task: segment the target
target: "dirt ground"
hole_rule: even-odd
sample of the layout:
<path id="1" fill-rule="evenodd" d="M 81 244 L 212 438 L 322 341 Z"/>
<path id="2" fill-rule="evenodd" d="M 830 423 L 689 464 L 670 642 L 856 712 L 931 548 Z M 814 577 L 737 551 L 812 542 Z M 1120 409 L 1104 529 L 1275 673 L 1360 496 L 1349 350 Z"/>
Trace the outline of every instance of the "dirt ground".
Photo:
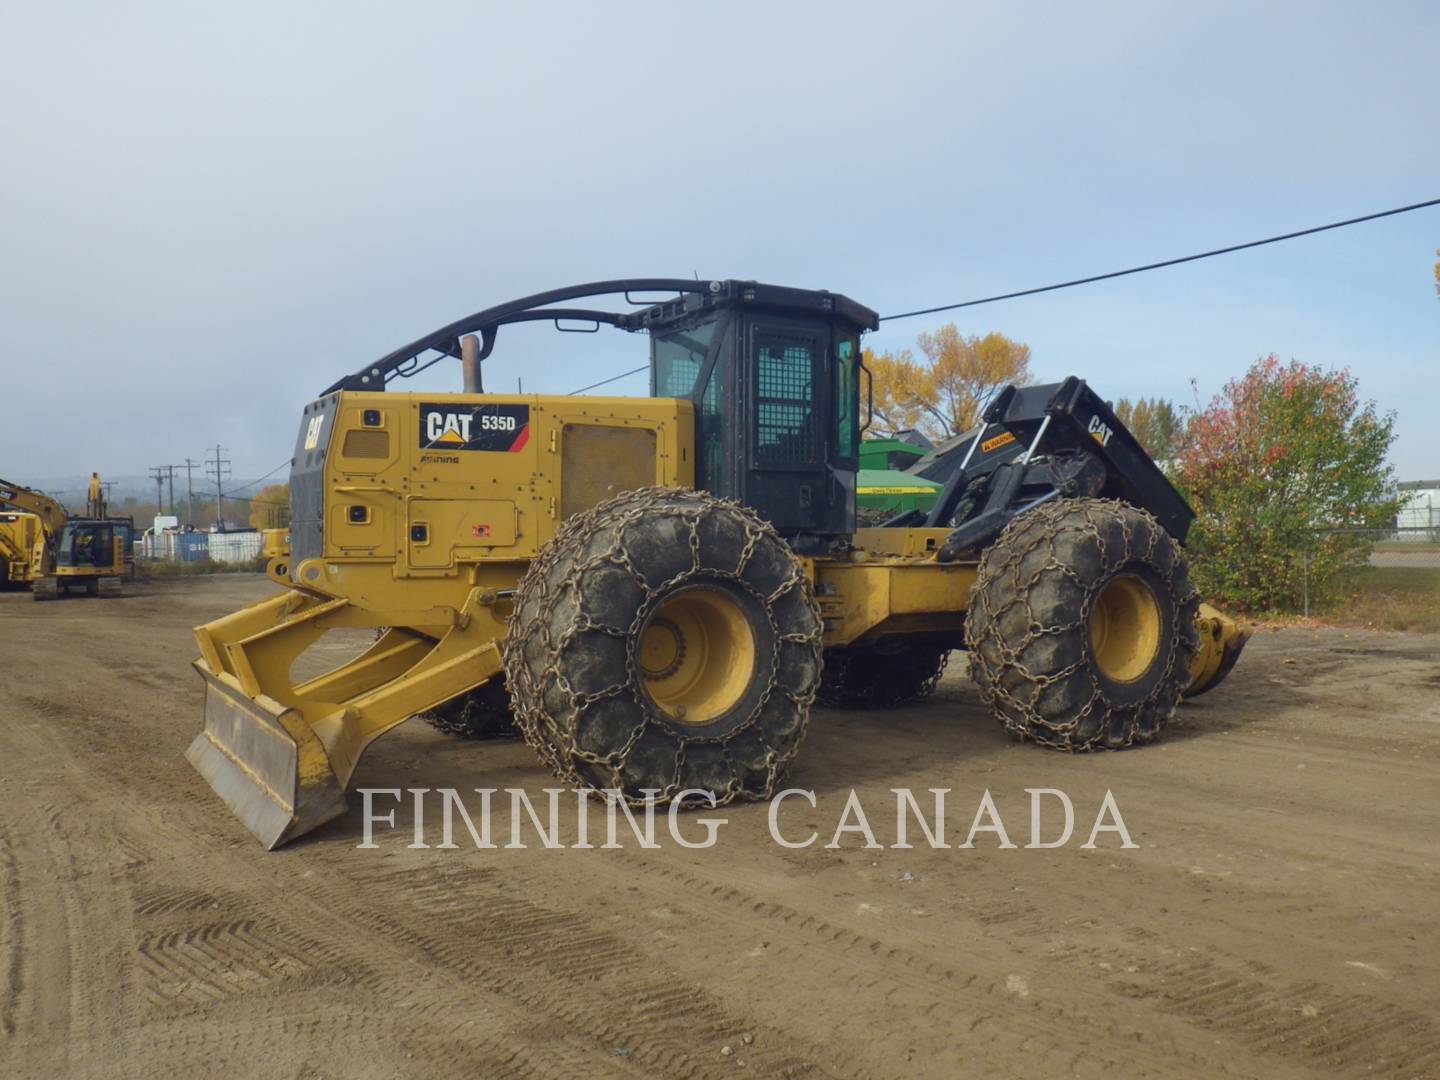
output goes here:
<path id="1" fill-rule="evenodd" d="M 778 820 L 791 839 L 819 830 L 813 847 L 786 850 L 769 839 L 766 805 L 728 807 L 714 848 L 689 851 L 662 834 L 662 848 L 572 849 L 474 850 L 412 849 L 407 811 L 362 851 L 360 809 L 279 853 L 261 851 L 183 759 L 200 724 L 201 690 L 188 629 L 270 589 L 250 575 L 142 586 L 125 598 L 34 604 L 23 592 L 0 596 L 0 1076 L 529 1077 L 1132 1077 L 1440 1077 L 1440 637 L 1297 629 L 1262 633 L 1225 686 L 1183 708 L 1161 744 L 1128 753 L 1070 757 L 1011 742 L 981 708 L 958 655 L 936 698 L 922 706 L 878 713 L 817 712 L 790 783 L 816 792 L 817 808 L 788 799 Z M 825 849 L 853 785 L 881 843 L 894 843 L 895 787 L 948 788 L 947 843 L 962 843 L 986 788 L 1016 845 L 1029 840 L 1028 788 L 1063 788 L 1074 800 L 1077 835 L 1063 848 L 1001 850 L 988 832 L 970 849 L 866 849 L 856 833 Z M 360 765 L 357 787 L 525 787 L 538 801 L 548 780 L 523 744 L 452 741 L 414 719 L 380 741 Z M 1082 845 L 1108 789 L 1137 848 L 1123 850 L 1114 832 Z M 1045 805 L 1045 839 L 1061 829 L 1054 801 Z M 425 838 L 440 842 L 432 803 Z"/>

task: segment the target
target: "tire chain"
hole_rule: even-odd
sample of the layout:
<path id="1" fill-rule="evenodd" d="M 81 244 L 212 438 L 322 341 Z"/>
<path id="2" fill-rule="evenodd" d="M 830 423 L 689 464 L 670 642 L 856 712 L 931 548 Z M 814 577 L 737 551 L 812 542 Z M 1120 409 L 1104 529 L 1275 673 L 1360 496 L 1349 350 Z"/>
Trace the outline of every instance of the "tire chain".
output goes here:
<path id="1" fill-rule="evenodd" d="M 497 674 L 480 687 L 418 715 L 427 723 L 443 734 L 479 741 L 512 738 L 517 736 L 509 695 L 502 674 Z"/>
<path id="2" fill-rule="evenodd" d="M 1200 597 L 1189 583 L 1184 557 L 1176 543 L 1149 512 L 1119 500 L 1073 499 L 1046 503 L 1011 521 L 983 556 L 972 592 L 965 634 L 972 674 L 983 700 L 1008 730 L 1043 745 L 1072 750 L 1117 749 L 1152 740 L 1173 713 L 1199 641 L 1194 623 Z M 1080 659 L 1051 672 L 1030 671 L 1021 657 L 1038 639 L 1069 634 L 1088 635 L 1086 624 L 1096 597 L 1117 572 L 1134 562 L 1152 567 L 1172 589 L 1168 668 L 1142 700 L 1117 706 L 1108 701 L 1082 646 Z M 1084 596 L 1074 620 L 1049 625 L 1029 601 L 1044 574 L 1058 575 L 1079 587 Z M 1037 707 L 1052 686 L 1077 678 L 1089 683 L 1088 699 L 1079 711 L 1065 719 L 1045 715 Z M 1101 572 L 1087 582 L 1055 551 L 1059 541 L 1077 536 L 1091 538 L 1098 550 Z M 1001 622 L 1015 607 L 1023 611 L 1025 631 L 1018 641 L 1003 640 Z M 1005 584 L 999 603 L 990 594 L 997 580 Z M 1004 678 L 1007 671 L 1019 675 L 1019 686 Z M 1112 723 L 1115 718 L 1125 722 L 1117 734 Z M 1103 711 L 1096 724 L 1090 722 L 1097 709 Z"/>
<path id="3" fill-rule="evenodd" d="M 443 734 L 477 741 L 512 738 L 516 736 L 509 695 L 502 674 L 498 673 L 479 686 L 428 710 L 414 715 Z M 378 642 L 392 628 L 380 625 L 374 629 L 374 640 Z"/>
<path id="4" fill-rule="evenodd" d="M 574 787 L 597 787 L 575 770 L 577 760 L 609 772 L 615 781 L 606 788 L 625 789 L 617 770 L 650 730 L 678 743 L 668 780 L 654 801 L 667 804 L 679 791 L 688 746 L 719 745 L 730 768 L 726 789 L 714 792 L 719 806 L 739 797 L 767 798 L 801 743 L 821 671 L 823 622 L 812 585 L 778 533 L 752 511 L 735 502 L 686 489 L 653 487 L 630 491 L 569 517 L 531 564 L 519 584 L 504 648 L 505 673 L 513 692 L 516 727 L 545 764 L 564 782 Z M 691 581 L 727 580 L 759 600 L 775 636 L 775 648 L 768 660 L 765 691 L 743 722 L 719 736 L 680 735 L 663 725 L 644 698 L 636 656 L 640 626 L 664 596 Z M 680 518 L 687 532 L 691 565 L 660 583 L 649 583 L 623 547 L 627 525 L 661 517 Z M 593 622 L 577 595 L 572 618 L 557 628 L 552 621 L 568 590 L 575 593 L 582 575 L 602 567 L 621 569 L 643 597 L 627 627 Z M 589 631 L 626 641 L 624 677 L 590 693 L 575 692 L 560 667 L 565 648 L 577 635 Z M 638 717 L 623 746 L 603 756 L 577 746 L 575 734 L 582 711 L 597 702 L 627 695 L 636 701 Z M 787 698 L 794 723 L 775 747 L 764 740 L 763 785 L 746 787 L 733 748 L 758 728 L 775 694 Z M 743 526 L 745 542 L 732 571 L 701 565 L 700 523 L 716 514 L 731 515 Z M 765 594 L 744 577 L 758 549 L 772 545 L 783 553 L 788 566 L 782 581 Z M 798 688 L 784 685 L 775 677 L 784 646 L 811 656 L 810 673 Z M 793 591 L 807 627 L 782 627 L 775 622 L 775 605 Z M 576 719 L 567 725 L 548 714 L 557 704 Z M 631 806 L 645 806 L 647 798 L 623 792 Z M 540 670 L 532 670 L 536 656 L 544 657 Z"/>
<path id="5" fill-rule="evenodd" d="M 887 654 L 876 648 L 827 650 L 817 701 L 826 707 L 851 709 L 890 708 L 925 700 L 934 693 L 948 665 L 950 649 L 936 649 L 938 654 L 932 666 L 911 687 L 900 687 L 898 693 L 881 693 L 885 689 L 895 689 L 895 671 L 887 673 L 889 681 L 883 682 L 876 677 L 875 665 L 889 658 Z M 923 667 L 919 656 L 907 659 L 900 676 L 913 678 Z M 929 649 L 925 646 L 910 645 L 905 649 Z"/>

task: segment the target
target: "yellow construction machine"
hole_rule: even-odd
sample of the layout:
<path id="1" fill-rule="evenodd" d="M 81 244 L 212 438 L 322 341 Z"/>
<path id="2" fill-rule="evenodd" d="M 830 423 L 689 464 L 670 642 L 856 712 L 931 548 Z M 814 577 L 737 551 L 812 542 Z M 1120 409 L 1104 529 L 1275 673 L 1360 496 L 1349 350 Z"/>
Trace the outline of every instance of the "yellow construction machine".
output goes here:
<path id="1" fill-rule="evenodd" d="M 53 599 L 74 589 L 81 589 L 90 596 L 119 595 L 123 576 L 134 573 L 133 548 L 134 527 L 132 518 L 110 516 L 106 507 L 102 483 L 97 473 L 92 473 L 89 483 L 85 516 L 67 516 L 57 502 L 41 493 L 0 482 L 0 503 L 43 508 L 45 540 L 43 560 L 30 576 L 33 598 L 38 601 Z"/>
<path id="2" fill-rule="evenodd" d="M 0 511 L 0 588 L 9 585 L 28 585 L 43 572 L 46 549 L 46 535 L 39 515 L 20 511 Z"/>
<path id="3" fill-rule="evenodd" d="M 268 564 L 278 593 L 196 630 L 206 694 L 204 725 L 189 759 L 260 842 L 273 848 L 343 813 L 346 787 L 367 745 L 412 715 L 430 711 L 471 734 L 513 723 L 559 778 L 635 800 L 766 799 L 799 749 L 814 701 L 847 707 L 899 704 L 932 690 L 952 650 L 965 649 L 982 698 L 1009 731 L 1040 744 L 1072 751 L 1125 747 L 1154 740 L 1184 695 L 1207 691 L 1230 672 L 1247 635 L 1191 588 L 1183 546 L 1193 512 L 1110 409 L 1081 379 L 1006 389 L 927 475 L 945 484 L 934 506 L 867 529 L 855 528 L 855 480 L 870 391 L 859 339 L 878 325 L 876 313 L 838 294 L 736 281 L 640 279 L 565 288 L 490 308 L 434 332 L 337 381 L 304 408 L 292 463 L 290 544 Z M 484 394 L 480 374 L 503 325 L 552 319 L 560 329 L 611 327 L 650 334 L 650 398 Z M 300 654 L 331 630 L 375 627 L 373 645 L 326 675 L 296 682 L 290 672 Z M 447 356 L 462 360 L 463 393 L 392 393 L 387 386 Z M 624 296 L 624 312 L 570 305 L 598 295 Z"/>
<path id="4" fill-rule="evenodd" d="M 34 584 L 53 571 L 54 552 L 67 517 L 65 510 L 57 500 L 36 489 L 0 480 L 0 507 L 11 508 L 0 514 L 0 584 Z"/>

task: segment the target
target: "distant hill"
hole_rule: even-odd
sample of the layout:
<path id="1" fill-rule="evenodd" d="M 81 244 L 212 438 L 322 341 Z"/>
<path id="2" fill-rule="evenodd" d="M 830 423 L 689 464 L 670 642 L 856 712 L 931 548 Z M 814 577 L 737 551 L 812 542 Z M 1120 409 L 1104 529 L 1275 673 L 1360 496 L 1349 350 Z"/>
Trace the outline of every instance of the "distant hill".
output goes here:
<path id="1" fill-rule="evenodd" d="M 88 489 L 90 473 L 45 477 L 12 476 L 7 479 L 42 491 L 57 499 L 68 507 L 83 509 Z M 116 503 L 130 496 L 140 500 L 148 499 L 153 502 L 155 494 L 154 481 L 143 476 L 102 475 L 102 480 L 110 485 L 110 500 Z"/>

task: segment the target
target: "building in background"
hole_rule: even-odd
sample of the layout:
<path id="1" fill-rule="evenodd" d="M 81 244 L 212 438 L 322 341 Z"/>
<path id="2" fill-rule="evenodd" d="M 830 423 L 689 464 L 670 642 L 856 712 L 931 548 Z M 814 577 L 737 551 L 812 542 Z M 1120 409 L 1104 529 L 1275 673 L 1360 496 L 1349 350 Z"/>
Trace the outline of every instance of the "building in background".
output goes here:
<path id="1" fill-rule="evenodd" d="M 1399 539 L 1420 542 L 1440 542 L 1440 479 L 1402 483 L 1397 486 L 1404 500 L 1395 520 Z"/>

